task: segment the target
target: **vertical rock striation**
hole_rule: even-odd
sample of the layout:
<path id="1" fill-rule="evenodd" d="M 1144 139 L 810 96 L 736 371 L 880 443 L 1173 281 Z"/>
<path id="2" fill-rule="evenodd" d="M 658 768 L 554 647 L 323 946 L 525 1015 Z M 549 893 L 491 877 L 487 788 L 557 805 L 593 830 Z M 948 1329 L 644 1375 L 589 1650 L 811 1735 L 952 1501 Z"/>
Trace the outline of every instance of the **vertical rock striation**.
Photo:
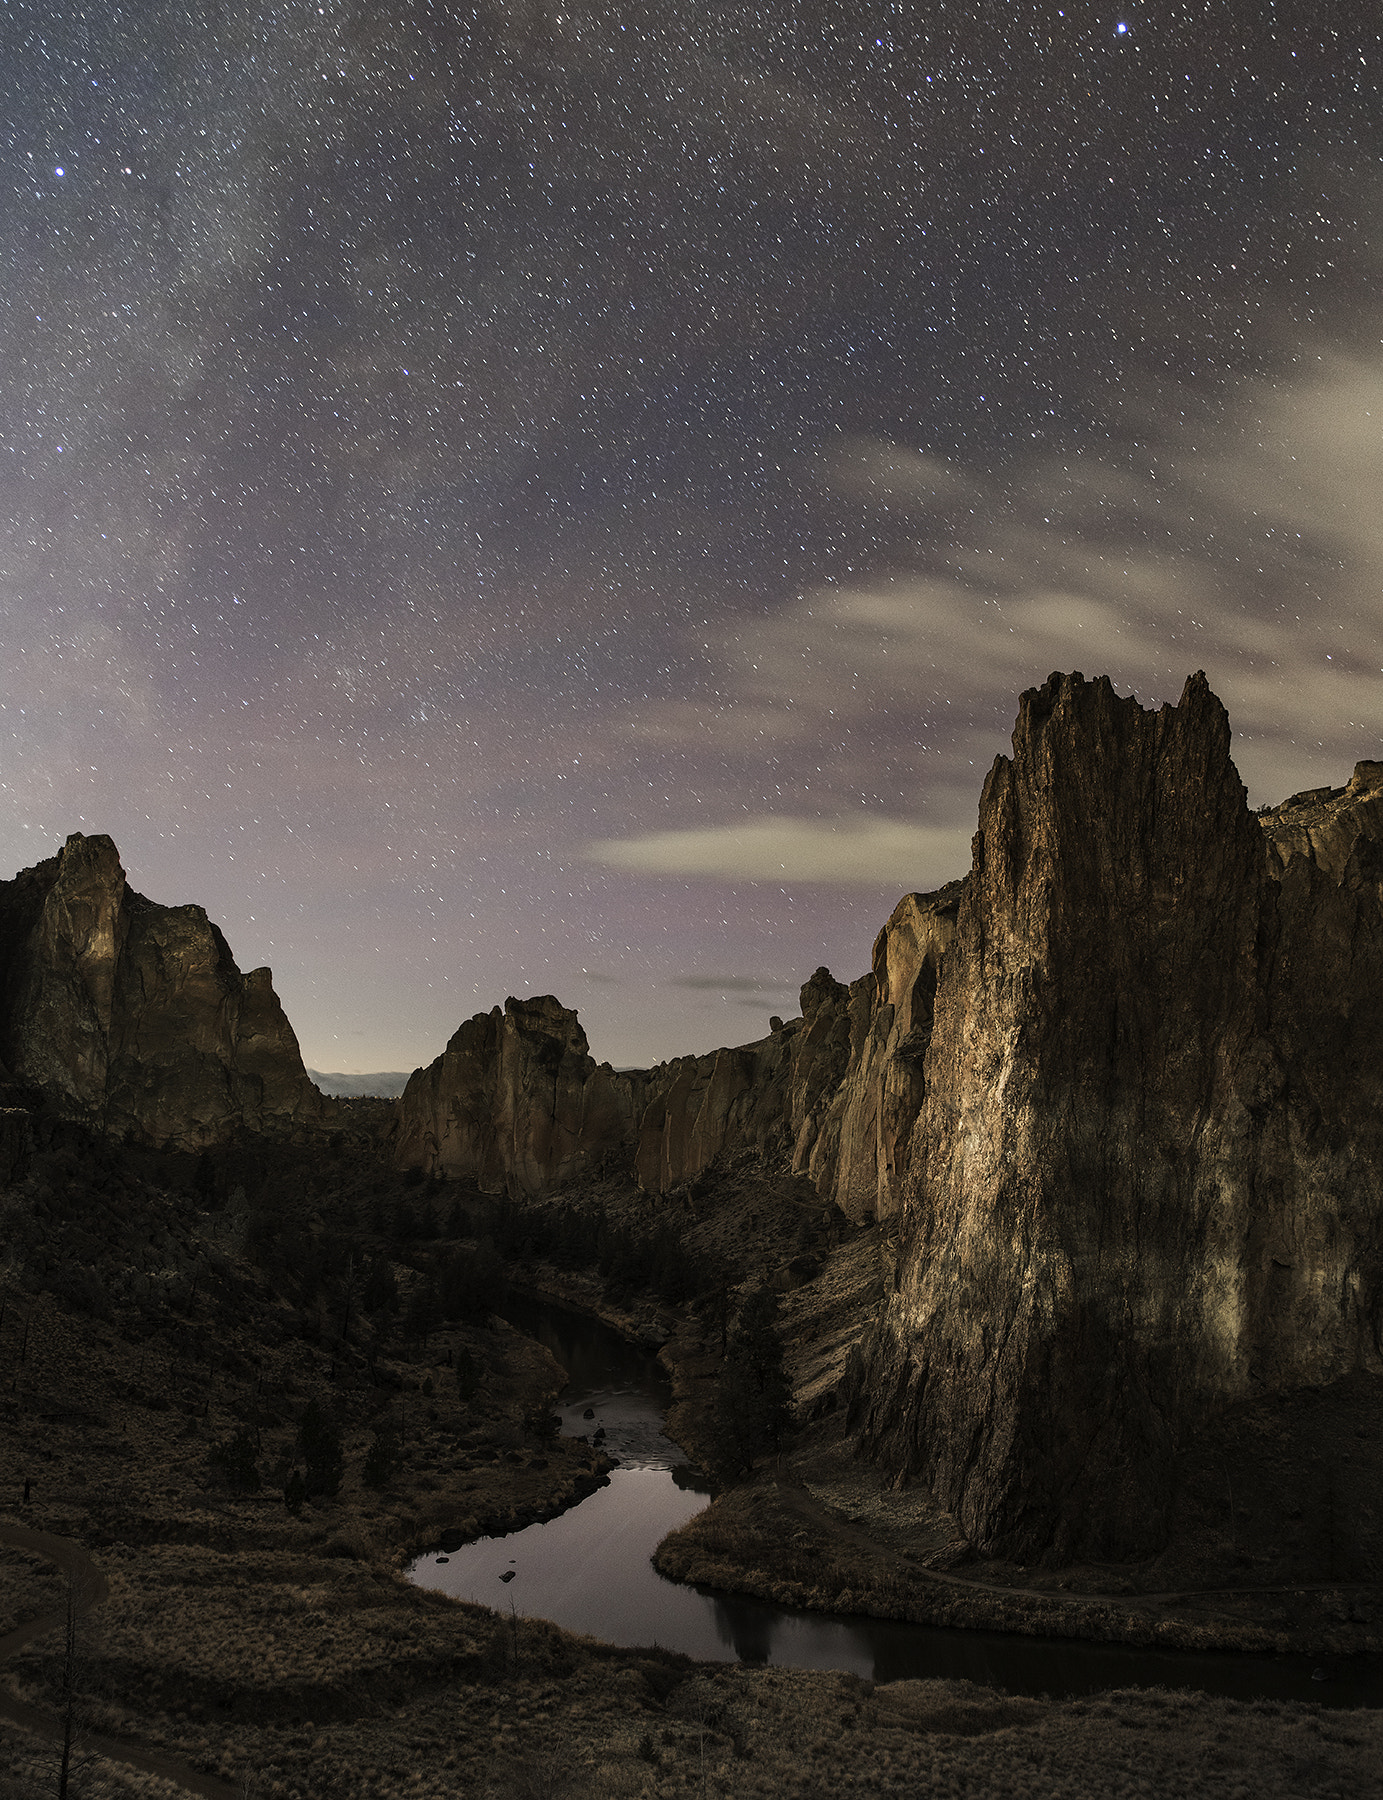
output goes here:
<path id="1" fill-rule="evenodd" d="M 595 1171 L 610 1153 L 629 1149 L 643 1098 L 643 1076 L 618 1074 L 593 1060 L 576 1014 L 549 995 L 523 1000 L 508 998 L 505 1008 L 475 1015 L 456 1031 L 441 1057 L 411 1076 L 400 1102 L 395 1154 L 400 1165 L 471 1180 L 490 1191 L 536 1194 Z"/>
<path id="2" fill-rule="evenodd" d="M 890 1218 L 898 1212 L 912 1154 L 913 1130 L 925 1089 L 924 1060 L 932 1032 L 934 999 L 942 958 L 953 937 L 963 883 L 955 881 L 936 893 L 904 895 L 875 942 L 871 973 L 852 983 L 842 1004 L 848 1013 L 847 1052 L 834 1076 L 794 1118 L 793 1172 L 806 1175 L 853 1220 Z"/>
<path id="3" fill-rule="evenodd" d="M 241 974 L 222 935 L 199 906 L 163 908 L 132 891 L 108 836 L 71 836 L 58 855 L 0 885 L 0 1056 L 18 1087 L 36 1090 L 62 1115 L 111 1133 L 190 1150 L 224 1140 L 239 1131 L 280 1132 L 317 1119 L 323 1103 L 304 1071 L 296 1039 L 274 992 L 268 968 Z"/>
<path id="4" fill-rule="evenodd" d="M 395 1154 L 400 1165 L 473 1180 L 490 1191 L 536 1194 L 564 1186 L 614 1159 L 651 1192 L 662 1193 L 693 1179 L 717 1161 L 749 1150 L 806 1176 L 856 1220 L 896 1206 L 921 1088 L 921 1070 L 940 955 L 954 927 L 959 883 L 937 896 L 905 896 L 877 942 L 874 971 L 846 987 L 820 967 L 801 989 L 802 1016 L 751 1044 L 676 1059 L 646 1071 L 616 1072 L 594 1061 L 576 1015 L 549 996 L 507 1002 L 462 1024 L 440 1058 L 411 1077 L 400 1102 Z"/>
<path id="5" fill-rule="evenodd" d="M 1200 675 L 1155 714 L 1076 674 L 1023 695 L 1010 758 L 998 758 L 983 789 L 972 867 L 939 969 L 900 1226 L 897 1288 L 855 1386 L 851 1412 L 866 1448 L 904 1474 L 923 1476 L 980 1547 L 1021 1558 L 1143 1552 L 1163 1531 L 1170 1454 L 1183 1430 L 1231 1399 L 1380 1365 L 1383 1240 L 1383 944 L 1378 779 L 1362 764 L 1340 816 L 1309 831 L 1251 815 L 1230 757 L 1228 718 Z"/>

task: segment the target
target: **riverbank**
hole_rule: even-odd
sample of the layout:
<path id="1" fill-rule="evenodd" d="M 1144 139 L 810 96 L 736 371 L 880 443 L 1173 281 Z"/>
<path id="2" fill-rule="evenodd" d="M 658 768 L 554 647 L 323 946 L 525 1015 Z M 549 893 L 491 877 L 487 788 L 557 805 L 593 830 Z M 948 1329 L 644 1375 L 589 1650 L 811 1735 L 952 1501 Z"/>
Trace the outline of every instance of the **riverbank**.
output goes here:
<path id="1" fill-rule="evenodd" d="M 293 1800 L 449 1800 L 461 1792 L 508 1800 L 680 1800 L 688 1793 L 764 1796 L 764 1800 L 847 1800 L 859 1794 L 963 1793 L 984 1800 L 1030 1792 L 1072 1800 L 1157 1791 L 1171 1800 L 1237 1800 L 1248 1772 L 1262 1800 L 1292 1800 L 1307 1793 L 1330 1800 L 1368 1791 L 1383 1753 L 1383 1715 L 1129 1690 L 1068 1703 L 1012 1698 L 963 1681 L 902 1681 L 879 1690 L 850 1676 L 788 1670 L 711 1669 L 656 1650 L 614 1651 L 546 1625 L 411 1591 L 359 1569 L 326 1571 L 304 1558 L 289 1614 L 270 1604 L 279 1586 L 252 1563 L 207 1561 L 143 1595 L 148 1619 L 175 1625 L 165 1658 L 181 1668 L 179 1698 L 149 1694 L 137 1715 L 113 1701 L 83 1702 L 77 1761 L 85 1791 L 120 1800 L 188 1793 Z M 20 1800 L 51 1787 L 52 1754 L 33 1732 L 0 1735 L 0 1795 Z M 344 1636 L 354 1646 L 388 1643 L 384 1659 L 319 1678 L 325 1648 Z M 176 1604 L 179 1588 L 197 1593 L 197 1632 Z M 214 1672 L 197 1655 L 209 1639 L 217 1646 Z M 123 1739 L 114 1761 L 102 1724 Z M 159 1744 L 152 1756 L 133 1747 L 136 1736 Z M 108 1574 L 116 1605 L 125 1572 Z M 206 1685 L 194 1699 L 187 1682 L 200 1673 Z M 153 1573 L 147 1555 L 137 1569 L 144 1585 Z"/>
<path id="2" fill-rule="evenodd" d="M 840 1234 L 808 1260 L 788 1254 L 790 1238 L 760 1271 L 781 1293 L 782 1333 L 800 1433 L 798 1442 L 747 1485 L 727 1493 L 661 1543 L 654 1566 L 670 1579 L 808 1611 L 1170 1650 L 1347 1657 L 1383 1653 L 1383 1588 L 1367 1575 L 1383 1561 L 1370 1494 L 1383 1488 L 1383 1383 L 1355 1376 L 1303 1406 L 1246 1407 L 1185 1448 L 1179 1461 L 1177 1529 L 1168 1545 L 1142 1563 L 1025 1568 L 976 1556 L 951 1516 L 920 1489 L 886 1484 L 873 1466 L 854 1457 L 842 1422 L 852 1354 L 870 1328 L 890 1277 L 890 1244 L 875 1226 Z M 720 1316 L 713 1306 L 613 1305 L 594 1276 L 541 1268 L 524 1272 L 524 1291 L 599 1319 L 634 1343 L 657 1346 L 673 1390 L 665 1429 L 697 1465 L 710 1463 L 721 1360 Z M 717 1253 L 748 1266 L 764 1212 L 750 1181 L 732 1176 L 708 1180 L 699 1204 L 701 1229 L 714 1225 Z M 1340 1468 L 1348 1467 L 1358 1490 L 1345 1549 Z M 1333 1469 L 1334 1498 L 1322 1503 L 1309 1484 L 1323 1464 Z M 1225 1491 L 1239 1496 L 1228 1518 Z"/>
<path id="3" fill-rule="evenodd" d="M 976 1556 L 952 1516 L 918 1489 L 886 1484 L 874 1466 L 856 1459 L 842 1424 L 851 1353 L 870 1327 L 888 1275 L 888 1243 L 867 1230 L 828 1250 L 810 1279 L 783 1288 L 782 1328 L 800 1433 L 795 1446 L 664 1540 L 653 1559 L 659 1572 L 673 1579 L 809 1610 L 1153 1648 L 1343 1657 L 1383 1653 L 1383 1537 L 1374 1502 L 1383 1485 L 1383 1380 L 1353 1375 L 1304 1405 L 1246 1406 L 1188 1445 L 1179 1459 L 1176 1525 L 1171 1540 L 1144 1563 L 1025 1568 Z M 695 1460 L 709 1451 L 720 1364 L 718 1336 L 704 1318 L 682 1315 L 660 1353 L 674 1386 L 667 1429 Z M 1325 1506 L 1312 1490 L 1325 1463 L 1333 1483 Z"/>
<path id="4" fill-rule="evenodd" d="M 109 1761 L 102 1740 L 180 1763 L 257 1800 L 525 1800 L 539 1792 L 602 1800 L 678 1800 L 693 1792 L 828 1797 L 896 1791 L 1123 1793 L 1151 1778 L 1169 1795 L 1229 1794 L 1247 1766 L 1263 1796 L 1364 1791 L 1383 1751 L 1383 1714 L 1335 1716 L 1314 1707 L 1115 1694 L 1096 1703 L 1021 1703 L 964 1683 L 924 1682 L 876 1693 L 839 1675 L 708 1667 L 653 1649 L 616 1649 L 507 1612 L 423 1593 L 399 1574 L 410 1550 L 450 1532 L 478 1534 L 568 1503 L 601 1471 L 592 1447 L 551 1436 L 556 1367 L 542 1347 L 484 1316 L 439 1324 L 418 1301 L 436 1256 L 472 1253 L 476 1241 L 447 1222 L 480 1202 L 407 1184 L 383 1166 L 330 1150 L 269 1175 L 232 1163 L 216 1205 L 200 1204 L 194 1165 L 74 1151 L 59 1144 L 0 1198 L 0 1228 L 12 1256 L 0 1307 L 0 1491 L 5 1519 L 84 1544 L 108 1585 L 105 1599 L 80 1624 L 76 1665 L 81 1783 L 105 1800 L 176 1793 L 161 1775 Z M 697 1229 L 726 1256 L 754 1228 L 770 1247 L 754 1267 L 800 1283 L 820 1220 L 785 1187 L 782 1209 L 752 1224 L 765 1190 L 740 1170 L 730 1223 L 702 1196 Z M 2 1672 L 8 1692 L 52 1721 L 63 1695 L 63 1632 L 50 1629 L 24 1644 Z M 314 1406 L 341 1431 L 341 1487 L 289 1512 L 283 1494 Z M 0 1800 L 30 1800 L 56 1783 L 52 1741 L 7 1725 L 0 1733 Z M 11 1622 L 52 1610 L 52 1570 L 22 1556 L 5 1568 L 4 1601 Z M 211 1454 L 239 1438 L 261 1487 L 235 1490 Z M 335 1246 L 337 1286 L 311 1286 L 302 1273 Z M 364 1477 L 382 1431 L 393 1447 L 378 1486 Z M 52 1270 L 90 1275 L 60 1302 L 46 1283 Z M 397 1288 L 362 1321 L 342 1300 Z M 682 1315 L 710 1344 L 712 1322 Z M 273 1238 L 284 1219 L 299 1237 Z"/>

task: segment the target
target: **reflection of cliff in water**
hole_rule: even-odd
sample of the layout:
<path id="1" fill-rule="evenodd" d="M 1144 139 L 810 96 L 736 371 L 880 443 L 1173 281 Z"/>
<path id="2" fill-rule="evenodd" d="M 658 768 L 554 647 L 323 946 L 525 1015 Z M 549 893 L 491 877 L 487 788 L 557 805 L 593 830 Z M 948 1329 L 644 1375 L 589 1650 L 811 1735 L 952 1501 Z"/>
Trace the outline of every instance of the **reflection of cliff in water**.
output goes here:
<path id="1" fill-rule="evenodd" d="M 713 1601 L 716 1631 L 720 1641 L 732 1649 L 737 1660 L 752 1665 L 767 1665 L 770 1659 L 774 1639 L 780 1616 L 777 1610 L 761 1604 L 747 1604 L 732 1597 L 715 1596 Z"/>
<path id="2" fill-rule="evenodd" d="M 670 1472 L 673 1483 L 678 1489 L 698 1494 L 712 1495 L 717 1491 L 709 1478 L 691 1464 L 681 1463 L 673 1466 Z"/>

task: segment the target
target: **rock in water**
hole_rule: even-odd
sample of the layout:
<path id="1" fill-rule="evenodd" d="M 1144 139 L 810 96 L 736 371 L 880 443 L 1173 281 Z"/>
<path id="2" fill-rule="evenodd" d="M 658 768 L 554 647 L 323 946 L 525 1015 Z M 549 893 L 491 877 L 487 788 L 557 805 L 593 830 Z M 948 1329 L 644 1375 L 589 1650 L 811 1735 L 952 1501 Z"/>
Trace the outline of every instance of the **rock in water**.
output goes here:
<path id="1" fill-rule="evenodd" d="M 0 1054 L 16 1084 L 39 1091 L 61 1114 L 108 1132 L 167 1147 L 198 1149 L 245 1130 L 278 1133 L 319 1117 L 323 1102 L 304 1071 L 297 1040 L 274 992 L 267 967 L 241 974 L 221 933 L 200 906 L 163 907 L 130 890 L 111 838 L 77 834 L 52 858 L 0 885 Z"/>
<path id="2" fill-rule="evenodd" d="M 1383 768 L 1362 764 L 1349 790 L 1308 800 L 1349 818 L 1255 820 L 1230 757 L 1229 720 L 1201 674 L 1188 681 L 1179 704 L 1152 712 L 1075 673 L 1023 694 L 1010 758 L 998 757 L 987 779 L 953 940 L 941 955 L 903 1200 L 896 1290 L 855 1380 L 851 1415 L 867 1449 L 899 1472 L 923 1476 L 981 1549 L 1022 1559 L 1145 1554 L 1165 1533 L 1170 1456 L 1183 1432 L 1229 1401 L 1380 1365 L 1379 1315 L 1383 1289 L 1383 803 Z"/>

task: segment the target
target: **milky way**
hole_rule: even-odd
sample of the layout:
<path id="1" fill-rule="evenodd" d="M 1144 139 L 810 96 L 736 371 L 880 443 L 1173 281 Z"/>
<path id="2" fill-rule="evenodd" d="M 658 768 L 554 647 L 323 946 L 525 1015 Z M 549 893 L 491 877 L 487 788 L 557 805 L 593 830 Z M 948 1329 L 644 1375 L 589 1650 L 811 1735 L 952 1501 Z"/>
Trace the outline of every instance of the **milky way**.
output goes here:
<path id="1" fill-rule="evenodd" d="M 314 1067 L 410 1067 L 435 1055 L 461 1018 L 512 993 L 553 992 L 580 1010 L 597 1054 L 625 1064 L 759 1035 L 818 962 L 852 978 L 897 896 L 963 871 L 983 772 L 1005 746 L 1018 693 L 1058 667 L 1105 673 L 1152 705 L 1202 667 L 1232 712 L 1236 758 L 1254 803 L 1345 777 L 1379 748 L 1383 670 L 1383 306 L 1377 298 L 1379 25 L 1343 5 L 1050 6 L 352 3 L 67 5 L 0 3 L 0 484 L 0 873 L 38 861 L 74 830 L 114 835 L 134 885 L 162 902 L 204 902 L 245 966 L 267 961 Z"/>

